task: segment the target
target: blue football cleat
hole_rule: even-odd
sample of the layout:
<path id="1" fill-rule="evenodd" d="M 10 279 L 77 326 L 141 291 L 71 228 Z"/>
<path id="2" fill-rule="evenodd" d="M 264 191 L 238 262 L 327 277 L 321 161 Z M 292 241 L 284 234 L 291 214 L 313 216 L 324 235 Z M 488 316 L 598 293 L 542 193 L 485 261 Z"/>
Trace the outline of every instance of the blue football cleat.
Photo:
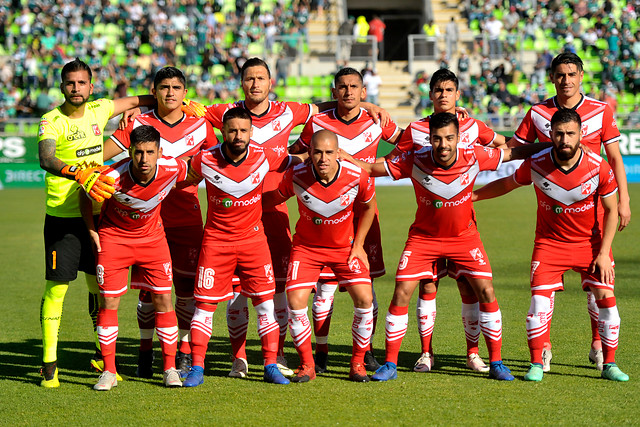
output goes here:
<path id="1" fill-rule="evenodd" d="M 269 364 L 264 367 L 264 381 L 268 383 L 279 384 L 285 385 L 291 383 L 288 379 L 284 377 L 278 368 L 277 364 Z"/>
<path id="2" fill-rule="evenodd" d="M 515 376 L 511 375 L 510 369 L 505 366 L 501 360 L 496 362 L 491 362 L 490 365 L 489 378 L 498 380 L 509 381 L 513 381 Z"/>
<path id="3" fill-rule="evenodd" d="M 195 387 L 203 384 L 204 380 L 204 368 L 197 366 L 192 366 L 190 371 L 186 379 L 183 383 L 183 387 Z"/>
<path id="4" fill-rule="evenodd" d="M 397 365 L 390 362 L 386 362 L 386 363 L 376 370 L 376 371 L 371 377 L 372 380 L 377 381 L 386 381 L 390 380 L 397 379 Z"/>

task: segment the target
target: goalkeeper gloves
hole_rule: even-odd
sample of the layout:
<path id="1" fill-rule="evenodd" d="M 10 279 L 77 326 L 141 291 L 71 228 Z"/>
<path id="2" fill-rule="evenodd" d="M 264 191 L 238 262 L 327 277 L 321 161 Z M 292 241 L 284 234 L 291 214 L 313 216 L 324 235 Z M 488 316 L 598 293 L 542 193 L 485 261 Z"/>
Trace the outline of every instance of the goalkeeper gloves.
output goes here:
<path id="1" fill-rule="evenodd" d="M 206 107 L 202 104 L 198 102 L 190 100 L 185 98 L 183 101 L 183 104 L 181 108 L 184 113 L 189 116 L 199 117 L 203 117 L 207 111 Z"/>
<path id="2" fill-rule="evenodd" d="M 98 202 L 102 202 L 106 199 L 110 198 L 115 191 L 115 179 L 100 173 L 109 167 L 105 166 L 83 169 L 78 169 L 77 167 L 67 165 L 61 170 L 61 174 L 69 179 L 73 179 L 79 183 L 84 189 L 87 194 L 93 199 Z"/>

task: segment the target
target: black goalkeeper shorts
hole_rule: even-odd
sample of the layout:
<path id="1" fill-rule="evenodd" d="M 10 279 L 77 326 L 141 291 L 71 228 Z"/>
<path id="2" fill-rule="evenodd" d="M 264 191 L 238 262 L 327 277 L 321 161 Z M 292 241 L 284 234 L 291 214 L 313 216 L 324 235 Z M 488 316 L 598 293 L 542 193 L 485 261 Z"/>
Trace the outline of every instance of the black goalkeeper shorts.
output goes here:
<path id="1" fill-rule="evenodd" d="M 46 215 L 44 225 L 45 260 L 46 268 L 45 280 L 68 282 L 76 279 L 78 271 L 96 275 L 96 262 L 93 249 L 88 231 L 82 218 L 65 218 Z"/>

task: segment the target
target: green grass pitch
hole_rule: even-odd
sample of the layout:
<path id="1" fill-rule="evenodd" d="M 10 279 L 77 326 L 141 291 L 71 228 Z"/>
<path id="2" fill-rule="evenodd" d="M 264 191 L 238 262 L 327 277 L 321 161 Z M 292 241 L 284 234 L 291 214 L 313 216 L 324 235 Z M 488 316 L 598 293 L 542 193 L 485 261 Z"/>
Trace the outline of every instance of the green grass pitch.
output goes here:
<path id="1" fill-rule="evenodd" d="M 309 383 L 280 386 L 263 383 L 259 344 L 253 312 L 248 337 L 249 379 L 228 379 L 230 345 L 227 338 L 223 303 L 219 307 L 207 356 L 205 384 L 195 389 L 164 389 L 159 372 L 151 381 L 135 378 L 138 335 L 135 314 L 136 292 L 129 292 L 121 302 L 118 351 L 125 380 L 109 393 L 99 393 L 92 390 L 98 375 L 88 369 L 93 344 L 83 277 L 72 284 L 67 294 L 60 336 L 59 359 L 60 389 L 40 389 L 41 339 L 39 321 L 39 306 L 44 284 L 43 242 L 44 190 L 0 190 L 0 265 L 2 293 L 0 308 L 0 425 L 119 425 L 220 424 L 224 425 L 435 424 L 443 425 L 538 424 L 639 424 L 640 362 L 635 357 L 640 355 L 640 264 L 638 260 L 640 184 L 630 185 L 634 217 L 629 228 L 617 235 L 614 245 L 617 267 L 616 293 L 622 320 L 618 365 L 632 377 L 628 383 L 620 384 L 602 380 L 587 359 L 590 335 L 585 299 L 576 273 L 566 274 L 566 291 L 557 295 L 552 331 L 553 355 L 552 370 L 539 385 L 522 381 L 529 361 L 524 320 L 529 304 L 528 272 L 535 220 L 535 203 L 532 188 L 520 189 L 502 198 L 476 204 L 479 227 L 494 271 L 494 284 L 504 319 L 503 358 L 517 379 L 510 383 L 492 381 L 465 368 L 465 341 L 460 319 L 460 301 L 455 284 L 450 278 L 442 282 L 437 300 L 438 314 L 434 336 L 435 370 L 429 374 L 414 373 L 411 369 L 420 351 L 414 308 L 410 308 L 410 325 L 399 356 L 399 379 L 385 383 L 354 384 L 347 380 L 351 340 L 352 305 L 346 293 L 337 294 L 331 333 L 330 372 Z M 379 361 L 383 359 L 384 319 L 394 287 L 393 275 L 416 207 L 411 187 L 378 187 L 378 192 L 387 275 L 375 283 L 381 311 L 374 343 Z M 297 363 L 298 358 L 290 339 L 285 350 L 291 366 Z M 485 345 L 481 342 L 481 356 L 488 357 Z"/>

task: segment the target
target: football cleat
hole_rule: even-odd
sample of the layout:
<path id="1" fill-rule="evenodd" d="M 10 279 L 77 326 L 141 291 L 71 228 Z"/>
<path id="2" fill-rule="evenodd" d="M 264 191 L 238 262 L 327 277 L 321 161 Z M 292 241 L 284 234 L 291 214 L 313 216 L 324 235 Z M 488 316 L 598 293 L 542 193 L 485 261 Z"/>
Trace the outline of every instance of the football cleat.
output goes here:
<path id="1" fill-rule="evenodd" d="M 313 366 L 303 364 L 299 366 L 299 367 L 296 371 L 294 376 L 291 380 L 292 382 L 301 383 L 308 382 L 316 378 L 316 371 Z"/>
<path id="2" fill-rule="evenodd" d="M 369 350 L 365 352 L 364 361 L 366 370 L 375 372 L 381 366 L 377 360 L 376 359 L 372 351 Z"/>
<path id="3" fill-rule="evenodd" d="M 188 375 L 183 384 L 184 387 L 195 387 L 203 384 L 204 380 L 204 371 L 203 367 L 197 366 L 192 366 Z"/>
<path id="4" fill-rule="evenodd" d="M 542 365 L 535 363 L 531 363 L 529 371 L 524 375 L 524 380 L 527 381 L 534 381 L 538 382 L 542 381 L 544 372 L 543 373 L 543 369 Z"/>
<path id="5" fill-rule="evenodd" d="M 140 378 L 146 378 L 148 379 L 153 377 L 153 370 L 154 354 L 152 349 L 150 350 L 139 351 L 138 364 L 136 371 L 136 376 Z"/>
<path id="6" fill-rule="evenodd" d="M 416 372 L 430 372 L 434 364 L 434 356 L 427 352 L 422 354 L 415 364 L 413 370 Z"/>
<path id="7" fill-rule="evenodd" d="M 174 368 L 171 368 L 164 371 L 163 376 L 163 382 L 166 387 L 182 387 L 182 383 L 180 377 L 180 371 Z"/>
<path id="8" fill-rule="evenodd" d="M 589 360 L 592 364 L 595 364 L 597 369 L 600 371 L 604 370 L 603 369 L 604 360 L 603 353 L 602 349 L 595 349 L 591 348 L 591 349 L 588 356 Z"/>
<path id="9" fill-rule="evenodd" d="M 108 391 L 117 386 L 118 384 L 117 378 L 115 373 L 112 373 L 108 371 L 104 371 L 100 376 L 98 381 L 96 385 L 94 385 L 93 389 L 99 391 Z"/>
<path id="10" fill-rule="evenodd" d="M 50 388 L 56 388 L 60 386 L 58 378 L 57 362 L 55 361 L 53 362 L 43 363 L 42 367 L 40 370 L 40 375 L 44 377 L 40 383 L 41 387 Z"/>
<path id="11" fill-rule="evenodd" d="M 90 363 L 93 369 L 97 372 L 103 373 L 104 369 L 104 361 L 102 357 L 101 350 L 97 349 L 91 359 Z M 116 377 L 118 381 L 123 381 L 123 379 L 117 371 L 116 373 Z M 120 368 L 118 360 L 116 358 L 116 369 L 119 370 Z"/>
<path id="12" fill-rule="evenodd" d="M 368 376 L 364 365 L 360 363 L 352 363 L 350 368 L 349 377 L 350 380 L 356 382 L 369 382 L 370 380 L 369 376 Z"/>
<path id="13" fill-rule="evenodd" d="M 314 358 L 315 362 L 315 373 L 320 373 L 318 374 L 326 373 L 328 369 L 327 366 L 328 357 L 328 353 L 326 352 L 317 351 Z"/>
<path id="14" fill-rule="evenodd" d="M 381 366 L 371 377 L 372 380 L 379 381 L 386 381 L 390 380 L 397 379 L 397 365 L 391 362 L 387 362 Z"/>
<path id="15" fill-rule="evenodd" d="M 176 355 L 176 368 L 179 372 L 180 379 L 185 379 L 190 370 L 192 359 L 191 354 L 188 354 L 178 351 Z"/>
<path id="16" fill-rule="evenodd" d="M 294 371 L 288 367 L 288 363 L 284 355 L 279 355 L 281 356 L 277 356 L 277 364 L 278 368 L 282 374 L 283 375 L 289 377 L 293 376 L 294 375 Z"/>
<path id="17" fill-rule="evenodd" d="M 543 372 L 549 372 L 550 370 L 550 364 L 552 359 L 552 355 L 551 348 L 543 348 L 542 353 L 542 366 Z"/>
<path id="18" fill-rule="evenodd" d="M 514 376 L 510 373 L 510 369 L 505 366 L 502 361 L 498 361 L 494 362 L 491 362 L 490 365 L 489 378 L 498 380 L 507 381 L 514 381 Z"/>
<path id="19" fill-rule="evenodd" d="M 246 359 L 242 358 L 236 358 L 232 364 L 232 368 L 228 375 L 229 377 L 236 378 L 245 378 L 248 373 L 248 364 Z"/>
<path id="20" fill-rule="evenodd" d="M 479 372 L 488 372 L 490 368 L 486 365 L 480 356 L 476 353 L 472 353 L 467 356 L 466 364 L 471 370 Z"/>
<path id="21" fill-rule="evenodd" d="M 603 370 L 601 373 L 602 378 L 614 381 L 625 382 L 629 380 L 629 376 L 620 370 L 615 363 L 609 363 L 604 365 Z"/>
<path id="22" fill-rule="evenodd" d="M 265 382 L 275 384 L 285 385 L 291 383 L 288 379 L 284 377 L 278 368 L 277 364 L 271 364 L 265 365 L 264 370 L 264 374 L 263 378 Z"/>

